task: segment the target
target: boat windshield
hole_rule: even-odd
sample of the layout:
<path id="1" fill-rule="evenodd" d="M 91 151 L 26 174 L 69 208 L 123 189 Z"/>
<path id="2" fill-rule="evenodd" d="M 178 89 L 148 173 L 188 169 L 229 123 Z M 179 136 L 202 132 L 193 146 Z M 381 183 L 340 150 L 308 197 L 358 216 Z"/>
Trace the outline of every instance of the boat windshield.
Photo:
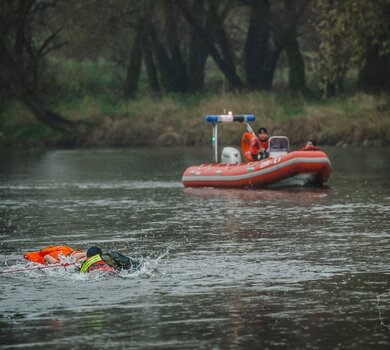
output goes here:
<path id="1" fill-rule="evenodd" d="M 269 151 L 274 152 L 288 152 L 289 150 L 289 141 L 287 137 L 283 136 L 272 136 L 269 141 Z"/>

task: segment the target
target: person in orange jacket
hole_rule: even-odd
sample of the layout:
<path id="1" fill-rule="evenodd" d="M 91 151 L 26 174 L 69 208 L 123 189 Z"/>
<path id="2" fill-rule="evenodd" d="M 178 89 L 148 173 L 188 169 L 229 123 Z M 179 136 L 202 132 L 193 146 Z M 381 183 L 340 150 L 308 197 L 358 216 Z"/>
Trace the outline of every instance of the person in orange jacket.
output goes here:
<path id="1" fill-rule="evenodd" d="M 72 261 L 75 262 L 84 260 L 86 257 L 86 252 L 83 250 L 75 250 L 68 246 L 55 246 L 51 245 L 46 247 L 39 251 L 29 252 L 24 254 L 24 258 L 30 261 L 44 265 L 51 264 L 55 264 L 60 262 L 62 257 L 71 257 Z"/>
<path id="2" fill-rule="evenodd" d="M 269 145 L 269 137 L 268 133 L 267 128 L 262 127 L 258 129 L 258 137 L 253 137 L 250 143 L 249 150 L 252 156 L 253 160 L 259 160 L 267 158 L 269 155 L 268 151 Z"/>

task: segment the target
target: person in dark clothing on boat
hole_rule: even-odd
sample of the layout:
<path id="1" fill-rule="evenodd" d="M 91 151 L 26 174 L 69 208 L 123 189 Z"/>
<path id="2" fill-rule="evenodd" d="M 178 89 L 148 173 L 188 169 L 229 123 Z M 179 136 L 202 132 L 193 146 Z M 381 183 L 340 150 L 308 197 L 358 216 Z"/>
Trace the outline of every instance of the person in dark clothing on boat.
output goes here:
<path id="1" fill-rule="evenodd" d="M 88 249 L 86 253 L 87 259 L 83 263 L 80 268 L 80 273 L 87 273 L 95 270 L 99 270 L 110 273 L 116 273 L 122 270 L 139 269 L 140 267 L 140 262 L 134 259 L 125 256 L 117 252 L 105 253 L 104 254 L 100 248 L 96 246 L 93 246 Z"/>
<path id="2" fill-rule="evenodd" d="M 252 139 L 250 143 L 250 152 L 252 156 L 253 160 L 259 160 L 266 159 L 269 155 L 268 149 L 269 147 L 269 137 L 267 129 L 268 128 L 262 127 L 258 129 L 258 136 L 253 138 Z"/>

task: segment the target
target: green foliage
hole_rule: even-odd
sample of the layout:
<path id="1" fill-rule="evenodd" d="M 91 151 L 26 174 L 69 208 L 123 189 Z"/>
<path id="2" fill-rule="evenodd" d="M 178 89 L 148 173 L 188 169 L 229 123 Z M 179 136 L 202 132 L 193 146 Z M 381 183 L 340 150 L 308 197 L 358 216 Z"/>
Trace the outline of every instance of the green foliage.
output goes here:
<path id="1" fill-rule="evenodd" d="M 323 91 L 324 98 L 334 94 L 339 94 L 343 88 L 343 83 L 350 68 L 354 64 L 360 68 L 364 65 L 368 48 L 369 45 L 378 48 L 380 55 L 384 55 L 389 53 L 390 43 L 389 27 L 384 12 L 389 9 L 390 1 L 388 0 L 369 1 L 363 0 L 348 0 L 344 1 L 322 0 L 316 0 L 314 10 L 319 17 L 316 25 L 316 29 L 319 36 L 319 49 L 317 53 L 317 57 L 320 67 L 319 75 L 321 76 L 320 87 Z"/>
<path id="2" fill-rule="evenodd" d="M 36 121 L 36 120 L 25 106 L 16 101 L 0 101 L 0 144 L 11 145 L 29 145 L 38 146 L 59 145 L 63 143 L 64 139 L 63 134 Z"/>
<path id="3" fill-rule="evenodd" d="M 100 98 L 109 99 L 115 102 L 119 101 L 122 96 L 123 77 L 124 73 L 123 69 L 114 63 L 103 59 L 99 59 L 95 61 L 89 60 L 85 60 L 80 62 L 72 59 L 51 59 L 48 63 L 48 69 L 51 75 L 55 80 L 55 84 L 56 90 L 48 92 L 48 97 L 53 96 L 57 98 L 65 99 L 69 100 L 73 99 L 82 98 L 87 95 L 102 96 Z"/>

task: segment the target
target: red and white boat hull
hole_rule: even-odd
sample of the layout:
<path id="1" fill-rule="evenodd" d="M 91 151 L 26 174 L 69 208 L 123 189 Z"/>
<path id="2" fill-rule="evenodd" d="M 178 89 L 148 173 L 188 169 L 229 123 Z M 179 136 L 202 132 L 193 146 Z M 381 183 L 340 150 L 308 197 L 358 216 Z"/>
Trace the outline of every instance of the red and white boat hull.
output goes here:
<path id="1" fill-rule="evenodd" d="M 192 166 L 186 169 L 182 177 L 183 184 L 187 187 L 233 187 L 237 188 L 250 187 L 270 187 L 318 185 L 324 184 L 328 179 L 331 173 L 331 165 L 328 157 L 323 151 L 294 151 L 284 155 L 273 158 L 245 163 L 233 164 L 208 163 L 197 166 Z"/>

